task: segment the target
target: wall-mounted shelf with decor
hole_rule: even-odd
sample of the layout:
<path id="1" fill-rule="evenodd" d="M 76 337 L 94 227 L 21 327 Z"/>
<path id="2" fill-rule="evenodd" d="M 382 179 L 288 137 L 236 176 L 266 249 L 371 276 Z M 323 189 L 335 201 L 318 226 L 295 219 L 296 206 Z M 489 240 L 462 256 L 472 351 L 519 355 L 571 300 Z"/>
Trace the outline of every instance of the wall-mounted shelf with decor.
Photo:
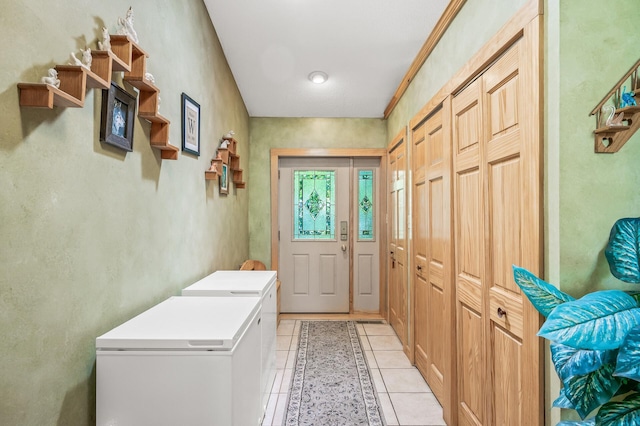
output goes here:
<path id="1" fill-rule="evenodd" d="M 246 183 L 242 179 L 243 175 L 243 171 L 240 167 L 240 157 L 237 153 L 237 141 L 232 138 L 226 137 L 222 140 L 226 142 L 225 147 L 218 148 L 217 157 L 211 161 L 216 164 L 217 173 L 210 170 L 205 171 L 205 180 L 212 180 L 217 179 L 221 175 L 222 165 L 223 163 L 228 165 L 231 180 L 234 184 L 236 188 L 242 189 L 246 187 Z"/>
<path id="2" fill-rule="evenodd" d="M 614 153 L 619 151 L 624 145 L 640 127 L 640 107 L 636 106 L 627 106 L 619 109 L 623 88 L 629 81 L 630 92 L 634 93 L 635 98 L 640 92 L 640 82 L 638 79 L 638 70 L 640 67 L 640 60 L 638 60 L 591 112 L 590 117 L 595 115 L 596 121 L 596 130 L 594 130 L 595 140 L 595 145 L 594 149 L 596 153 Z M 602 107 L 610 101 L 612 101 L 616 107 L 614 115 L 623 114 L 622 125 L 602 126 Z"/>
<path id="3" fill-rule="evenodd" d="M 64 107 L 84 107 L 86 88 L 109 89 L 112 78 L 112 73 L 121 71 L 125 73 L 123 79 L 139 90 L 139 100 L 138 115 L 151 123 L 150 146 L 161 151 L 161 159 L 178 160 L 179 148 L 169 143 L 169 129 L 170 121 L 158 113 L 160 91 L 148 77 L 146 70 L 146 60 L 149 55 L 126 35 L 110 35 L 111 50 L 91 50 L 91 69 L 76 65 L 56 65 L 55 69 L 60 83 L 59 87 L 43 83 L 18 83 L 20 106 L 47 108 L 51 109 L 55 106 Z"/>
<path id="4" fill-rule="evenodd" d="M 87 69 L 80 66 L 59 65 L 55 67 L 60 84 L 59 88 L 45 83 L 18 83 L 19 92 L 20 106 L 27 107 L 39 107 L 52 109 L 53 106 L 68 107 L 83 107 L 87 82 Z"/>

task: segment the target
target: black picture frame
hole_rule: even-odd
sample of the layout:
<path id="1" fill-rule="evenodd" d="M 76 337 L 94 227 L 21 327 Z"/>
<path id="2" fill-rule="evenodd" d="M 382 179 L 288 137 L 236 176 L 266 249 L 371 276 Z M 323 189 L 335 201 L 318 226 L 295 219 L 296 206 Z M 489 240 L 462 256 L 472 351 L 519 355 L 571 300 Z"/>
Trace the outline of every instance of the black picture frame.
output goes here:
<path id="1" fill-rule="evenodd" d="M 221 167 L 221 174 L 219 177 L 219 186 L 220 194 L 224 195 L 228 195 L 229 175 L 229 171 L 228 164 L 222 162 Z"/>
<path id="2" fill-rule="evenodd" d="M 102 100 L 100 134 L 100 140 L 104 142 L 129 152 L 133 151 L 133 142 L 134 124 L 136 105 L 136 97 L 132 95 L 112 82 L 110 88 L 102 90 Z"/>
<path id="3" fill-rule="evenodd" d="M 182 151 L 198 156 L 200 155 L 200 105 L 183 92 L 181 96 L 182 112 Z"/>

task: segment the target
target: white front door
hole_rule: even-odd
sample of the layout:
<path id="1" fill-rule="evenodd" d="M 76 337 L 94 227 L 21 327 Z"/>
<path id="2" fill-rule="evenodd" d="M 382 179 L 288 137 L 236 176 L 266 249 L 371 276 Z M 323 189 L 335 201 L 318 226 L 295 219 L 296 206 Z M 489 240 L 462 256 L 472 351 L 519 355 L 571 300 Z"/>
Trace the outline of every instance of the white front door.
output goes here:
<path id="1" fill-rule="evenodd" d="M 279 276 L 281 280 L 281 312 L 315 312 L 348 313 L 350 288 L 349 277 L 349 227 L 350 158 L 285 158 L 280 160 L 279 201 L 280 258 Z"/>

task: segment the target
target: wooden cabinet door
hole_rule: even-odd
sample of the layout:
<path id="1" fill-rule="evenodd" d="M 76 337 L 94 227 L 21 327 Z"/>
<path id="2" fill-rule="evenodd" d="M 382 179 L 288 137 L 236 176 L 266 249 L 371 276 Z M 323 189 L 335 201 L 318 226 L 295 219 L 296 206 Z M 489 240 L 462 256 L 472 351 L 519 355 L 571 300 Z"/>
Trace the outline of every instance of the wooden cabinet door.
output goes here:
<path id="1" fill-rule="evenodd" d="M 451 103 L 447 100 L 444 107 L 440 106 L 412 131 L 413 157 L 413 183 L 414 187 L 413 210 L 414 225 L 413 230 L 414 253 L 415 321 L 415 363 L 445 410 L 444 419 L 453 425 L 451 393 L 455 386 L 451 382 L 455 365 L 453 336 L 455 335 L 452 272 L 453 268 L 451 224 L 451 149 L 449 117 Z"/>
<path id="2" fill-rule="evenodd" d="M 482 162 L 481 137 L 482 133 L 481 88 L 480 81 L 476 80 L 452 100 L 452 126 L 454 173 L 455 271 L 457 334 L 457 380 L 458 384 L 457 403 L 458 424 L 463 425 L 484 425 L 486 392 L 485 383 L 485 332 L 484 321 L 485 313 L 483 293 L 484 277 L 484 249 L 482 179 Z"/>
<path id="3" fill-rule="evenodd" d="M 406 176 L 406 145 L 403 131 L 390 145 L 389 154 L 389 174 L 390 178 L 389 187 L 389 210 L 391 227 L 390 231 L 389 258 L 389 321 L 405 348 L 407 344 L 407 307 L 408 299 L 406 271 L 406 198 L 405 186 Z"/>

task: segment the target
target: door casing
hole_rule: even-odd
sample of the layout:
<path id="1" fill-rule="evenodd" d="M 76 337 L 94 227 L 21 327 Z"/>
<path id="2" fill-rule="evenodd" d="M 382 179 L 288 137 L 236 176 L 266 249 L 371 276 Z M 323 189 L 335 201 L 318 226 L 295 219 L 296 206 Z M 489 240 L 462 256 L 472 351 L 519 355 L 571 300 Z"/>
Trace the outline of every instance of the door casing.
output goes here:
<path id="1" fill-rule="evenodd" d="M 386 191 L 386 149 L 315 149 L 293 148 L 275 148 L 270 151 L 271 221 L 271 269 L 279 271 L 279 254 L 278 225 L 279 221 L 278 198 L 278 168 L 280 158 L 293 157 L 342 157 L 365 158 L 380 158 L 380 176 L 377 183 L 383 186 L 381 191 Z M 381 278 L 386 277 L 386 266 L 381 259 L 380 264 L 380 306 L 379 311 L 381 316 L 386 318 L 387 313 L 386 309 L 387 303 L 386 280 Z M 387 241 L 385 232 L 380 232 L 379 244 L 380 253 L 384 253 Z M 350 271 L 350 304 L 349 312 L 353 314 L 353 272 Z M 386 212 L 386 198 L 381 196 L 380 203 L 380 212 Z"/>

